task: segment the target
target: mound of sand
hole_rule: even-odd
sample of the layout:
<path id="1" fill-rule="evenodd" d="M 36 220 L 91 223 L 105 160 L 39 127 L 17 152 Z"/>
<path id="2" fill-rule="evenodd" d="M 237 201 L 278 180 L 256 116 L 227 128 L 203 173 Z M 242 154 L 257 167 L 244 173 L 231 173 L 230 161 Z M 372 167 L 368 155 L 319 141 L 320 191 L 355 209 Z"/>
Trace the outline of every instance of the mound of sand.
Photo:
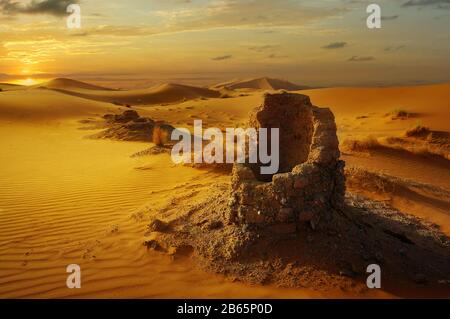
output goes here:
<path id="1" fill-rule="evenodd" d="M 112 103 L 118 105 L 141 105 L 164 104 L 174 103 L 201 98 L 216 98 L 220 96 L 220 92 L 205 88 L 176 84 L 162 84 L 148 89 L 132 90 L 126 91 L 98 90 L 94 89 L 88 90 L 73 90 L 70 88 L 55 88 L 60 92 L 88 99 Z"/>
<path id="2" fill-rule="evenodd" d="M 36 85 L 35 87 L 39 88 L 43 88 L 67 90 L 76 90 L 80 89 L 85 90 L 96 90 L 109 91 L 113 91 L 113 89 L 111 89 L 79 81 L 71 79 L 65 78 L 56 78 L 47 82 Z"/>
<path id="3" fill-rule="evenodd" d="M 53 121 L 65 118 L 78 118 L 84 116 L 91 116 L 97 114 L 103 114 L 116 111 L 121 108 L 107 103 L 103 103 L 96 101 L 78 98 L 52 90 L 46 90 L 30 88 L 24 89 L 14 89 L 10 90 L 6 89 L 4 92 L 0 92 L 0 120 L 4 119 L 10 120 L 41 122 Z M 20 85 L 19 88 L 24 88 Z"/>
<path id="4" fill-rule="evenodd" d="M 192 256 L 207 270 L 225 275 L 237 281 L 255 284 L 270 284 L 283 287 L 304 287 L 325 290 L 338 287 L 347 291 L 361 292 L 368 289 L 365 285 L 367 265 L 375 263 L 381 265 L 383 272 L 383 289 L 404 296 L 407 290 L 412 295 L 418 291 L 428 291 L 437 296 L 442 296 L 447 283 L 447 266 L 450 261 L 446 252 L 450 246 L 450 240 L 431 224 L 409 215 L 403 214 L 387 205 L 358 196 L 348 194 L 345 206 L 326 227 L 320 230 L 305 228 L 294 236 L 285 234 L 275 236 L 272 232 L 227 222 L 226 218 L 230 193 L 229 184 L 211 185 L 208 198 L 197 203 L 192 197 L 184 198 L 174 198 L 167 207 L 160 208 L 161 214 L 149 224 L 144 245 L 150 249 L 165 253 L 177 258 Z"/>
<path id="5" fill-rule="evenodd" d="M 263 90 L 281 90 L 294 91 L 298 90 L 307 89 L 308 87 L 295 84 L 287 81 L 265 77 L 260 78 L 243 80 L 237 80 L 218 84 L 213 88 L 220 89 L 226 89 L 233 90 L 240 89 Z"/>
<path id="6" fill-rule="evenodd" d="M 27 88 L 21 85 L 15 84 L 4 83 L 0 83 L 0 92 L 3 92 L 17 90 L 22 90 Z"/>

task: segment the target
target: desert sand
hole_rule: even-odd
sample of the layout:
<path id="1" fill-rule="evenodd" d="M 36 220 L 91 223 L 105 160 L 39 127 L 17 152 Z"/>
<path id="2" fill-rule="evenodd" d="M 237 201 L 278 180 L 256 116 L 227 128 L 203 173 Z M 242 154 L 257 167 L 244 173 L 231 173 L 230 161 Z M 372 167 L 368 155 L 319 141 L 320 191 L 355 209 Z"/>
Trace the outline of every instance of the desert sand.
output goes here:
<path id="1" fill-rule="evenodd" d="M 239 79 L 217 84 L 212 87 L 216 89 L 247 90 L 280 90 L 280 89 L 292 91 L 299 90 L 308 88 L 306 86 L 302 86 L 283 80 L 276 79 L 265 77 L 260 78 L 255 78 L 240 80 Z"/>
<path id="2" fill-rule="evenodd" d="M 335 289 L 280 288 L 272 286 L 251 285 L 203 271 L 191 258 L 180 258 L 146 249 L 142 244 L 148 239 L 145 234 L 150 217 L 162 214 L 167 210 L 166 218 L 173 218 L 171 208 L 187 199 L 192 203 L 205 201 L 213 185 L 230 182 L 227 173 L 173 165 L 168 154 L 138 157 L 130 156 L 149 147 L 150 143 L 89 139 L 84 137 L 97 131 L 85 127 L 80 121 L 95 120 L 108 113 L 119 113 L 131 107 L 142 115 L 169 123 L 175 127 L 192 128 L 193 119 L 202 119 L 204 126 L 224 128 L 246 125 L 249 111 L 260 103 L 265 90 L 294 88 L 275 86 L 266 80 L 234 81 L 210 88 L 198 88 L 184 85 L 166 84 L 143 90 L 113 90 L 66 79 L 60 79 L 32 87 L 25 87 L 2 84 L 0 95 L 0 166 L 0 297 L 88 297 L 147 297 L 236 297 L 299 298 L 314 297 L 402 297 L 383 290 L 362 291 Z M 315 105 L 329 107 L 335 113 L 340 141 L 403 137 L 406 131 L 418 125 L 425 126 L 434 131 L 450 132 L 449 119 L 450 84 L 380 88 L 324 88 L 298 91 L 309 96 Z M 438 225 L 442 232 L 450 237 L 450 164 L 447 158 L 402 149 L 385 143 L 383 147 L 368 147 L 363 152 L 342 149 L 346 165 L 380 176 L 380 185 L 362 185 L 356 175 L 349 175 L 348 190 L 388 204 L 401 211 Z M 65 285 L 65 266 L 77 262 L 82 268 L 82 290 L 68 290 Z M 395 117 L 399 110 L 405 111 L 407 116 Z"/>

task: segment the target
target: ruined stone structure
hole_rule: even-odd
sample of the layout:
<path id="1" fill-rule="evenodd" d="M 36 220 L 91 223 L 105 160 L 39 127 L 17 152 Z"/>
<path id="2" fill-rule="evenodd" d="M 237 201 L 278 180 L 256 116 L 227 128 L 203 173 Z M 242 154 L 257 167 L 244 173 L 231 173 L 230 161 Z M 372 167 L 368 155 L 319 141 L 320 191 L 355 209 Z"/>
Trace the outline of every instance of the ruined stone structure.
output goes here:
<path id="1" fill-rule="evenodd" d="M 294 233 L 306 225 L 313 228 L 320 227 L 324 220 L 332 220 L 335 209 L 342 205 L 345 191 L 344 162 L 339 159 L 340 155 L 334 116 L 330 109 L 317 107 L 312 105 L 308 96 L 282 92 L 284 93 L 266 94 L 262 105 L 254 110 L 250 117 L 250 127 L 259 128 L 280 128 L 280 168 L 277 174 L 270 176 L 259 176 L 259 169 L 247 164 L 234 164 L 232 180 L 232 197 L 230 201 L 230 207 L 229 218 L 230 222 L 249 225 L 278 233 Z"/>

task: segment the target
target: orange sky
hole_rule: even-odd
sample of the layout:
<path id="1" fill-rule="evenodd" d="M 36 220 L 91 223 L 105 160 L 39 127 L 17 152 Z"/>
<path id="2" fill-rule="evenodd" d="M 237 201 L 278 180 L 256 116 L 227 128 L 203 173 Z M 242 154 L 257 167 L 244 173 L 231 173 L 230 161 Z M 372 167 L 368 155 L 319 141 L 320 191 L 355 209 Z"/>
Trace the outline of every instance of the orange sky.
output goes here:
<path id="1" fill-rule="evenodd" d="M 307 85 L 345 85 L 410 84 L 449 81 L 450 67 L 450 36 L 447 30 L 450 19 L 449 1 L 401 0 L 378 1 L 382 9 L 382 29 L 371 30 L 366 27 L 366 7 L 372 1 L 354 0 L 297 1 L 293 0 L 138 0 L 130 1 L 98 0 L 94 1 L 44 0 L 32 1 L 0 0 L 0 81 L 10 81 L 18 78 L 33 79 L 64 76 L 122 85 L 141 86 L 160 79 L 174 79 L 180 82 L 198 82 L 211 83 L 232 78 L 259 76 L 279 77 Z M 66 27 L 66 5 L 79 1 L 82 11 L 82 29 L 70 30 Z"/>

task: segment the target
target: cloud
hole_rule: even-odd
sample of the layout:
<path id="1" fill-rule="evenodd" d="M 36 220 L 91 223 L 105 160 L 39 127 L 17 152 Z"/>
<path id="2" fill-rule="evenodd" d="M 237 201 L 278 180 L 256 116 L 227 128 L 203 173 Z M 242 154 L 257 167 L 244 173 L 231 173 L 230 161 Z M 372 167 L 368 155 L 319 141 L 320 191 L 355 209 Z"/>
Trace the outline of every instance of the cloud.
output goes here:
<path id="1" fill-rule="evenodd" d="M 31 0 L 24 4 L 14 0 L 0 0 L 0 12 L 7 15 L 22 14 L 47 14 L 51 15 L 58 16 L 66 15 L 67 6 L 70 4 L 79 3 L 79 0 Z"/>
<path id="2" fill-rule="evenodd" d="M 275 49 L 279 47 L 278 45 L 261 45 L 259 46 L 255 46 L 249 47 L 249 51 L 250 50 L 257 52 L 261 52 L 270 51 Z"/>
<path id="3" fill-rule="evenodd" d="M 303 26 L 314 21 L 338 15 L 347 10 L 346 9 L 333 7 L 308 6 L 292 0 L 280 0 L 276 1 L 270 0 L 223 0 L 219 1 L 208 1 L 201 5 L 177 10 L 171 9 L 164 11 L 158 11 L 157 15 L 164 17 L 170 30 L 176 31 L 199 30 L 218 28 L 261 27 L 286 27 Z"/>
<path id="4" fill-rule="evenodd" d="M 222 55 L 224 56 L 220 56 L 212 58 L 212 60 L 216 61 L 220 61 L 230 59 L 232 58 L 232 55 Z"/>
<path id="5" fill-rule="evenodd" d="M 376 59 L 372 56 L 352 56 L 352 57 L 348 59 L 348 61 L 353 62 L 365 62 L 374 60 Z"/>
<path id="6" fill-rule="evenodd" d="M 439 4 L 437 5 L 446 4 L 450 4 L 450 0 L 409 0 L 402 5 L 406 7 L 409 6 L 423 6 L 434 5 Z"/>
<path id="7" fill-rule="evenodd" d="M 332 43 L 331 43 L 322 47 L 324 49 L 337 49 L 342 48 L 348 45 L 347 44 L 346 42 L 334 42 Z"/>
<path id="8" fill-rule="evenodd" d="M 116 25 L 118 26 L 110 25 L 100 25 L 92 28 L 85 28 L 82 33 L 76 33 L 71 35 L 76 36 L 105 36 L 124 37 L 147 36 L 156 34 L 159 32 L 154 28 L 142 26 L 124 26 Z"/>
<path id="9" fill-rule="evenodd" d="M 87 32 L 78 32 L 80 33 L 75 33 L 69 34 L 70 36 L 77 37 L 85 37 L 89 35 Z"/>
<path id="10" fill-rule="evenodd" d="M 401 50 L 405 48 L 405 45 L 399 45 L 397 46 L 389 46 L 385 48 L 384 49 L 385 52 L 395 52 Z"/>
<path id="11" fill-rule="evenodd" d="M 275 54 L 271 54 L 267 57 L 270 59 L 281 59 L 288 58 L 288 56 L 286 55 L 279 55 Z"/>
<path id="12" fill-rule="evenodd" d="M 394 15 L 390 16 L 383 16 L 382 15 L 381 20 L 385 21 L 390 20 L 394 20 L 398 18 L 400 16 L 398 15 Z"/>

